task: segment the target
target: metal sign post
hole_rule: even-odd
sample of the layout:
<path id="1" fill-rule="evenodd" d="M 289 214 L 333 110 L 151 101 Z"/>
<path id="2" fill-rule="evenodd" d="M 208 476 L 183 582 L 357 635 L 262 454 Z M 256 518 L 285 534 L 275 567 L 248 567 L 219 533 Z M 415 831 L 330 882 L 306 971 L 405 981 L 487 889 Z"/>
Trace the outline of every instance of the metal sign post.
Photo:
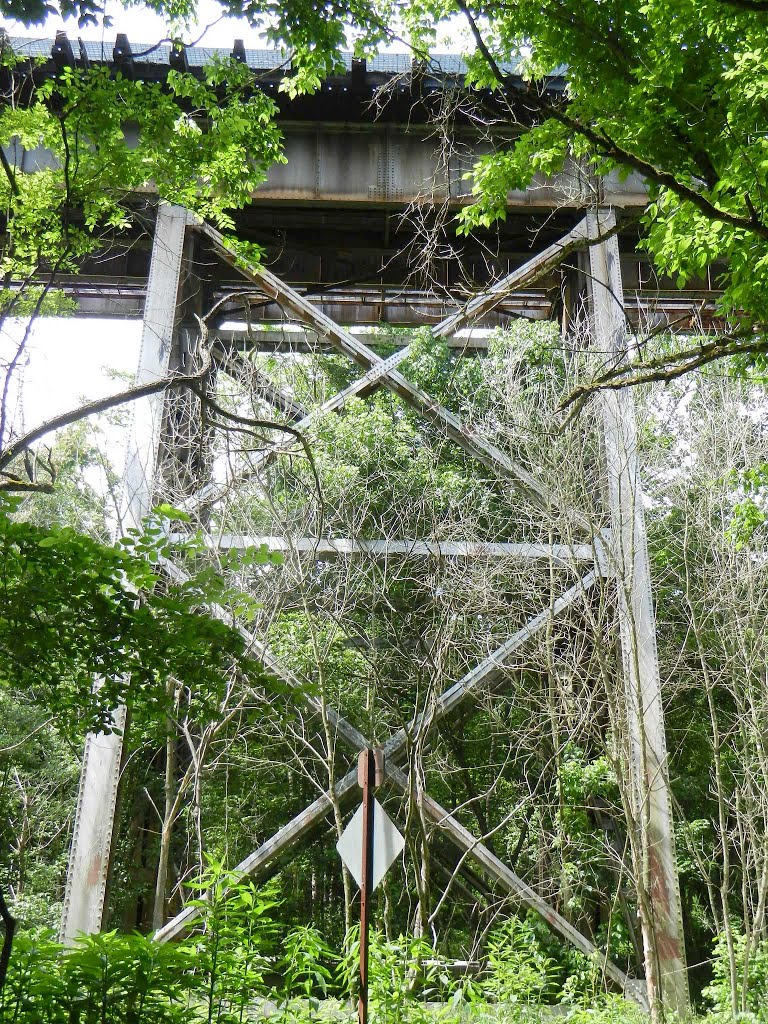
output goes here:
<path id="1" fill-rule="evenodd" d="M 360 752 L 358 763 L 358 781 L 363 793 L 362 808 L 363 815 L 362 828 L 362 863 L 361 868 L 359 958 L 360 983 L 358 1005 L 358 1014 L 359 1024 L 367 1024 L 368 1012 L 369 925 L 370 919 L 370 900 L 372 885 L 374 829 L 373 802 L 373 789 L 375 768 L 373 751 L 369 748 Z"/>
<path id="2" fill-rule="evenodd" d="M 362 790 L 362 844 L 360 924 L 359 956 L 360 960 L 360 984 L 358 1006 L 358 1014 L 359 1024 L 368 1024 L 368 987 L 370 900 L 374 886 L 373 880 L 375 823 L 373 789 L 383 781 L 384 751 L 367 748 L 360 752 L 358 762 L 358 782 Z"/>

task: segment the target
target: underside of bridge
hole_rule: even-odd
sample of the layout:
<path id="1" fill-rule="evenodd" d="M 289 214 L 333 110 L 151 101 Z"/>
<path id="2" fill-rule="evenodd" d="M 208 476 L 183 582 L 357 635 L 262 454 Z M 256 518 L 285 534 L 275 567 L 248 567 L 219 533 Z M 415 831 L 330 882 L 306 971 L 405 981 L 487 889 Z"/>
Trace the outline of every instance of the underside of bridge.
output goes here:
<path id="1" fill-rule="evenodd" d="M 455 211 L 410 206 L 388 207 L 347 203 L 259 199 L 237 216 L 237 237 L 263 246 L 266 266 L 333 318 L 349 325 L 433 326 L 457 307 L 563 235 L 579 220 L 579 210 L 512 208 L 500 227 L 458 239 L 455 229 Z M 682 332 L 716 324 L 717 270 L 711 268 L 706 277 L 682 290 L 656 272 L 646 256 L 636 249 L 637 231 L 628 215 L 619 239 L 627 318 L 636 330 L 665 323 Z M 140 317 L 145 299 L 151 247 L 151 215 L 148 229 L 87 265 L 76 281 L 63 281 L 66 291 L 77 297 L 82 316 Z M 515 317 L 546 320 L 561 318 L 578 267 L 573 259 L 507 297 L 486 316 L 483 327 L 503 325 Z M 236 273 L 218 260 L 204 241 L 197 256 L 199 281 L 209 307 L 242 287 Z M 252 307 L 248 316 L 253 323 L 279 323 L 283 318 L 277 304 L 267 302 Z M 240 320 L 242 312 L 236 301 L 221 306 L 218 324 Z"/>

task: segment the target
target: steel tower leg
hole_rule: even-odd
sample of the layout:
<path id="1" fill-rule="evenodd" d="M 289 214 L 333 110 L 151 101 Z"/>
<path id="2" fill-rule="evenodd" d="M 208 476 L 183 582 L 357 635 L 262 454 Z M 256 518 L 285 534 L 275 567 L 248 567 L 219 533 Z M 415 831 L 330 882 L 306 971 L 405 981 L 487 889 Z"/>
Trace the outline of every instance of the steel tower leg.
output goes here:
<path id="1" fill-rule="evenodd" d="M 86 739 L 69 861 L 61 928 L 62 941 L 71 943 L 77 934 L 97 932 L 101 927 L 121 765 L 123 744 L 122 732 L 110 735 L 89 733 Z M 161 203 L 158 212 L 149 273 L 136 384 L 149 383 L 167 376 L 169 372 L 180 284 L 183 246 L 190 215 L 182 208 Z M 160 436 L 164 414 L 165 392 L 137 401 L 134 405 L 122 485 L 122 529 L 138 526 L 152 508 Z M 122 731 L 126 718 L 125 707 L 115 712 L 116 725 Z"/>
<path id="2" fill-rule="evenodd" d="M 638 887 L 642 886 L 649 905 L 641 915 L 646 964 L 657 963 L 659 978 L 647 977 L 650 999 L 657 993 L 665 1010 L 686 1017 L 690 1008 L 673 825 L 655 621 L 645 520 L 637 453 L 637 430 L 633 395 L 630 390 L 606 391 L 602 397 L 612 535 L 610 556 L 617 584 L 620 635 L 624 673 L 636 833 L 639 837 L 640 875 Z M 624 353 L 626 336 L 622 280 L 616 235 L 590 247 L 591 305 L 595 343 L 599 351 Z M 602 210 L 589 215 L 591 239 L 615 226 L 614 212 Z"/>

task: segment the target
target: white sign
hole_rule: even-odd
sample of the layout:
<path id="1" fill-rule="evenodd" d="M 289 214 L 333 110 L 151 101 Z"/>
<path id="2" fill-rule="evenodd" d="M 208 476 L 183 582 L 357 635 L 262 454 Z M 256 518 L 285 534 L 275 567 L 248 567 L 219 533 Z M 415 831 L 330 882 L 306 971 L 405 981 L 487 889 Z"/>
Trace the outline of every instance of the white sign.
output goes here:
<path id="1" fill-rule="evenodd" d="M 405 846 L 405 840 L 380 804 L 373 798 L 373 824 L 374 828 L 373 847 L 373 868 L 372 891 L 374 891 Z M 344 863 L 357 883 L 358 887 L 362 887 L 363 811 L 361 804 L 337 843 L 336 847 Z"/>

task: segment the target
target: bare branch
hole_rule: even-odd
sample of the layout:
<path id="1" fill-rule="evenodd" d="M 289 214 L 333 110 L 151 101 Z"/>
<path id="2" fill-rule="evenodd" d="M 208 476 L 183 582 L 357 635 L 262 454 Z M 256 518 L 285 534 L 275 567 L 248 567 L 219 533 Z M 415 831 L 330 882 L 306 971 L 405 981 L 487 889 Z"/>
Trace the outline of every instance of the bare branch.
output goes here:
<path id="1" fill-rule="evenodd" d="M 619 390 L 625 387 L 656 382 L 669 383 L 689 372 L 724 358 L 740 355 L 756 355 L 768 352 L 768 340 L 761 334 L 758 338 L 751 334 L 748 340 L 738 335 L 720 335 L 711 342 L 703 343 L 676 353 L 662 355 L 647 361 L 634 361 L 612 368 L 588 383 L 577 386 L 561 402 L 556 411 L 561 412 L 573 406 L 579 410 L 587 399 L 599 391 L 610 390 Z"/>

